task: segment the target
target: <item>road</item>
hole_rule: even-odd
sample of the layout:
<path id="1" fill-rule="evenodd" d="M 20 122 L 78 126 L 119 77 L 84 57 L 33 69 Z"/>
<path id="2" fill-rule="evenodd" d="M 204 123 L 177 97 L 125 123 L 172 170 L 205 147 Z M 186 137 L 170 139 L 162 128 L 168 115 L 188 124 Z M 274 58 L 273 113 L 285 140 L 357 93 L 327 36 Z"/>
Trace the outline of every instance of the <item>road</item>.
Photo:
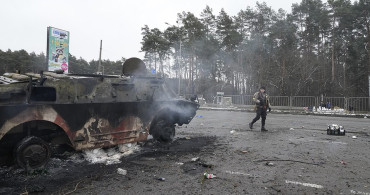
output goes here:
<path id="1" fill-rule="evenodd" d="M 177 138 L 170 144 L 161 144 L 150 140 L 142 146 L 140 152 L 121 159 L 121 163 L 111 165 L 99 164 L 90 164 L 86 162 L 77 162 L 66 159 L 53 159 L 46 169 L 27 176 L 20 170 L 13 167 L 4 167 L 0 169 L 0 194 L 18 194 L 22 192 L 48 194 L 370 194 L 370 119 L 360 118 L 281 114 L 268 114 L 266 124 L 267 132 L 260 132 L 260 120 L 254 125 L 255 129 L 249 130 L 248 124 L 256 114 L 248 112 L 216 111 L 199 110 L 196 116 L 189 125 L 177 127 Z M 345 136 L 326 135 L 327 124 L 341 124 L 347 131 Z M 203 173 L 213 173 L 217 178 L 209 179 L 204 179 Z M 118 167 L 127 170 L 127 175 L 121 175 L 117 173 Z M 198 160 L 192 162 L 193 157 Z"/>

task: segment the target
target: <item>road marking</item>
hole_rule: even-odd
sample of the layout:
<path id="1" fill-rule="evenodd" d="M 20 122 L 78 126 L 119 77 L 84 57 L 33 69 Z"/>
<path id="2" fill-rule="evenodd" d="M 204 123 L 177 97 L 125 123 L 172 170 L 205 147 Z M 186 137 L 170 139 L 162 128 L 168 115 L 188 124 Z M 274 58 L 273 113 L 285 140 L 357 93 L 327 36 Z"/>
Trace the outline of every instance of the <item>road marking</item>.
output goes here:
<path id="1" fill-rule="evenodd" d="M 327 143 L 338 144 L 347 145 L 347 143 L 345 142 L 334 141 L 320 140 L 310 140 L 308 139 L 306 140 L 302 139 L 304 140 L 299 140 L 299 141 L 314 142 Z M 294 142 L 294 140 L 290 139 L 289 140 L 289 141 Z"/>
<path id="2" fill-rule="evenodd" d="M 354 194 L 366 195 L 370 195 L 370 193 L 353 190 L 350 190 L 351 193 Z"/>
<path id="3" fill-rule="evenodd" d="M 340 144 L 346 145 L 348 144 L 344 142 L 334 141 L 329 141 L 315 140 L 308 140 L 306 141 L 315 142 L 327 143 Z"/>
<path id="4" fill-rule="evenodd" d="M 293 181 L 285 180 L 285 181 L 288 185 L 289 183 L 298 185 L 302 185 L 307 187 L 311 187 L 320 189 L 324 187 L 321 185 L 315 184 L 305 183 Z"/>
<path id="5" fill-rule="evenodd" d="M 244 173 L 240 172 L 228 171 L 224 171 L 227 173 L 235 175 L 242 175 L 247 176 L 251 176 L 251 174 Z"/>

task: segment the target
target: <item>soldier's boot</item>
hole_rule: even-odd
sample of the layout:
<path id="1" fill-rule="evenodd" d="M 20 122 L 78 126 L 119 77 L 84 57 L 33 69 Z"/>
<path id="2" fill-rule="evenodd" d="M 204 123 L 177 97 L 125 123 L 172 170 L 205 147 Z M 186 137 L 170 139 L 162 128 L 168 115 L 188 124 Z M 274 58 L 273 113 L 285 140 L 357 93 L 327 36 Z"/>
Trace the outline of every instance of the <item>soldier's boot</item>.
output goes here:
<path id="1" fill-rule="evenodd" d="M 269 131 L 263 126 L 261 128 L 262 133 L 263 132 Z"/>
<path id="2" fill-rule="evenodd" d="M 252 129 L 253 129 L 253 123 L 249 123 L 249 128 Z"/>

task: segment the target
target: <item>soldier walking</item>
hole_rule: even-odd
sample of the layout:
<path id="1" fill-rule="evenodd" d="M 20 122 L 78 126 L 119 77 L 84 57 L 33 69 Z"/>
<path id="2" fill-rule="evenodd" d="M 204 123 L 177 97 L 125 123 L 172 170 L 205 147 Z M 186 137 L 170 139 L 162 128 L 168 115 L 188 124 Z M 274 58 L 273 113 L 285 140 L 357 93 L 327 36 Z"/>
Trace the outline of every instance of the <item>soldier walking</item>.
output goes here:
<path id="1" fill-rule="evenodd" d="M 265 91 L 267 89 L 264 87 L 260 87 L 259 91 L 255 93 L 253 97 L 253 101 L 255 102 L 256 116 L 251 123 L 249 123 L 250 130 L 251 129 L 253 129 L 253 124 L 261 118 L 263 119 L 261 121 L 262 125 L 261 130 L 262 132 L 267 131 L 268 131 L 265 127 L 265 122 L 267 113 L 267 109 L 269 109 L 270 112 L 271 110 L 269 100 L 269 96 L 267 95 Z"/>

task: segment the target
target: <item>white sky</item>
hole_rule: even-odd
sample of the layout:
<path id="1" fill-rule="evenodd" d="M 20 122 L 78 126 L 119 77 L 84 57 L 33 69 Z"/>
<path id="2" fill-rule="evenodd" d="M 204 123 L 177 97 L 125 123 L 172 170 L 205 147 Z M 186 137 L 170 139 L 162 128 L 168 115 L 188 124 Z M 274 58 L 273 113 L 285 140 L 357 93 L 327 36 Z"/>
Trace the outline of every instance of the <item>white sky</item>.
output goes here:
<path id="1" fill-rule="evenodd" d="M 245 9 L 248 6 L 254 8 L 257 1 L 253 0 L 129 0 L 62 0 L 58 1 L 38 0 L 2 0 L 0 4 L 0 49 L 4 51 L 11 49 L 12 51 L 16 50 L 25 49 L 28 53 L 33 51 L 38 54 L 42 52 L 46 53 L 46 39 L 47 27 L 50 26 L 69 31 L 70 33 L 70 53 L 78 58 L 81 57 L 88 61 L 99 58 L 99 48 L 100 40 L 103 40 L 102 59 L 118 60 L 122 57 L 128 58 L 133 57 L 143 58 L 144 53 L 140 52 L 142 39 L 141 28 L 147 25 L 151 28 L 158 28 L 163 31 L 168 26 L 164 23 L 176 24 L 177 13 L 184 11 L 193 13 L 198 17 L 207 4 L 213 9 L 213 13 L 217 16 L 222 7 L 231 16 L 235 16 L 241 9 Z M 302 0 L 263 0 L 276 11 L 280 8 L 290 12 L 292 3 L 300 3 Z"/>

